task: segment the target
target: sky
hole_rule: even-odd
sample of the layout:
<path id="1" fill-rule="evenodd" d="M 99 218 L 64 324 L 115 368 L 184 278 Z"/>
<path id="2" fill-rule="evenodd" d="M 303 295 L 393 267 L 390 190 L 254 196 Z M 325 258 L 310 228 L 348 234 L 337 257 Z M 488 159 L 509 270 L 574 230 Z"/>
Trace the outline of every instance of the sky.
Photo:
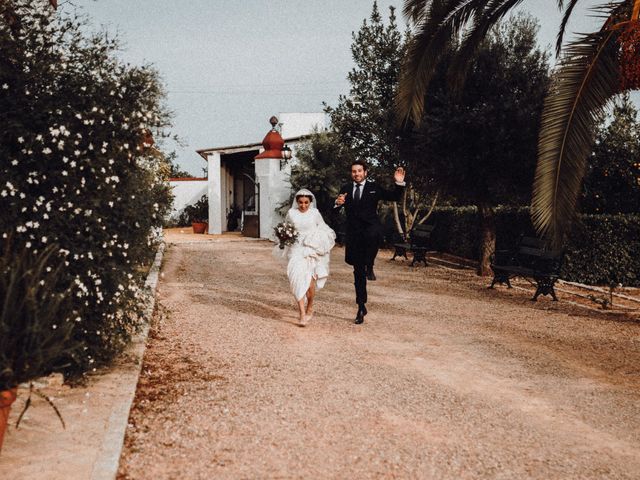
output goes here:
<path id="1" fill-rule="evenodd" d="M 322 101 L 335 106 L 339 95 L 348 93 L 349 85 L 346 78 L 353 65 L 350 49 L 352 33 L 360 28 L 364 19 L 370 16 L 373 0 L 59 0 L 59 10 L 69 11 L 75 8 L 89 16 L 95 29 L 118 34 L 125 48 L 118 54 L 123 61 L 138 65 L 152 63 L 160 73 L 167 91 L 167 105 L 174 114 L 172 133 L 181 139 L 182 145 L 168 144 L 167 149 L 176 151 L 179 167 L 197 176 L 202 175 L 205 162 L 194 150 L 205 148 L 260 142 L 270 128 L 268 118 L 281 112 L 322 112 Z M 539 19 L 541 26 L 539 40 L 542 46 L 553 46 L 560 19 L 555 0 L 523 0 L 523 8 Z M 584 8 L 575 12 L 576 21 L 569 25 L 568 31 L 589 31 L 594 23 Z M 405 24 L 401 12 L 402 0 L 379 0 L 378 5 L 386 18 L 389 5 L 396 7 L 401 30 Z"/>

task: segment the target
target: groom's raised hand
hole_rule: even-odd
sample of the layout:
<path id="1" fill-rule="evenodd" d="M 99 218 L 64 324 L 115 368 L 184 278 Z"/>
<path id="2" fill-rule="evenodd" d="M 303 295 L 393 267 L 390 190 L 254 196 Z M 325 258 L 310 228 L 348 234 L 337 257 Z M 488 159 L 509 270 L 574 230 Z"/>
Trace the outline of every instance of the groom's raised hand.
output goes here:
<path id="1" fill-rule="evenodd" d="M 394 174 L 394 179 L 396 183 L 403 183 L 405 178 L 405 171 L 403 167 L 397 167 Z"/>
<path id="2" fill-rule="evenodd" d="M 343 205 L 345 203 L 346 199 L 346 193 L 342 193 L 344 194 L 339 194 L 335 202 L 336 205 L 339 206 Z"/>

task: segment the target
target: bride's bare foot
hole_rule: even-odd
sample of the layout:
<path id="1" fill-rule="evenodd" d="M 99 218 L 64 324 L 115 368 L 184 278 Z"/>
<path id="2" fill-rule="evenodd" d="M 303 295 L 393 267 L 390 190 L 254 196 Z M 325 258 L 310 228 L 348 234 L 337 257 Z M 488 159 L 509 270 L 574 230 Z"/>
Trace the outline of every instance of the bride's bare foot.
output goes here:
<path id="1" fill-rule="evenodd" d="M 308 319 L 307 315 L 301 315 L 299 318 L 299 325 L 305 327 L 308 321 Z"/>

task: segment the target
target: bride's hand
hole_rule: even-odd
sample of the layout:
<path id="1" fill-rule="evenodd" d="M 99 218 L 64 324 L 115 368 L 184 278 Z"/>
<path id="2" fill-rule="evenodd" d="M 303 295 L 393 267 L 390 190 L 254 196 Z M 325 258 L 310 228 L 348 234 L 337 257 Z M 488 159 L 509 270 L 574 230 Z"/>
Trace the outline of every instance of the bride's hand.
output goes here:
<path id="1" fill-rule="evenodd" d="M 318 255 L 315 249 L 310 247 L 305 247 L 304 252 L 304 256 L 307 257 L 317 257 Z"/>

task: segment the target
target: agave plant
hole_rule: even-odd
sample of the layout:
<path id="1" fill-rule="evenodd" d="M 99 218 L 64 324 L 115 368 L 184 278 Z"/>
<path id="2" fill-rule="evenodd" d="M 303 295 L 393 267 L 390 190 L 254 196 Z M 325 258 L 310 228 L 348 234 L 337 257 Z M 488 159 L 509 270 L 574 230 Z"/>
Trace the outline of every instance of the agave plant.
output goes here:
<path id="1" fill-rule="evenodd" d="M 74 292 L 71 285 L 59 286 L 64 262 L 57 256 L 58 248 L 52 245 L 44 250 L 35 253 L 27 247 L 17 251 L 9 246 L 11 242 L 6 240 L 4 249 L 0 256 L 0 351 L 0 391 L 14 388 L 20 384 L 62 369 L 74 353 L 77 346 L 71 335 L 75 324 L 69 301 Z"/>
<path id="2" fill-rule="evenodd" d="M 556 75 L 556 81 L 548 93 L 543 114 L 539 140 L 538 159 L 532 203 L 532 220 L 538 231 L 557 243 L 561 242 L 566 229 L 574 215 L 588 155 L 592 146 L 594 128 L 612 96 L 627 90 L 640 88 L 640 0 L 625 0 L 609 4 L 598 9 L 602 18 L 602 26 L 598 31 L 580 36 L 562 48 L 566 25 L 576 5 L 581 0 L 557 0 L 563 15 L 556 47 L 561 56 Z M 449 71 L 454 86 L 463 81 L 469 61 L 491 28 L 523 0 L 404 0 L 404 14 L 416 28 L 403 67 L 396 103 L 401 119 L 419 124 L 423 116 L 424 98 L 430 81 L 443 54 L 455 44 L 455 51 Z"/>

